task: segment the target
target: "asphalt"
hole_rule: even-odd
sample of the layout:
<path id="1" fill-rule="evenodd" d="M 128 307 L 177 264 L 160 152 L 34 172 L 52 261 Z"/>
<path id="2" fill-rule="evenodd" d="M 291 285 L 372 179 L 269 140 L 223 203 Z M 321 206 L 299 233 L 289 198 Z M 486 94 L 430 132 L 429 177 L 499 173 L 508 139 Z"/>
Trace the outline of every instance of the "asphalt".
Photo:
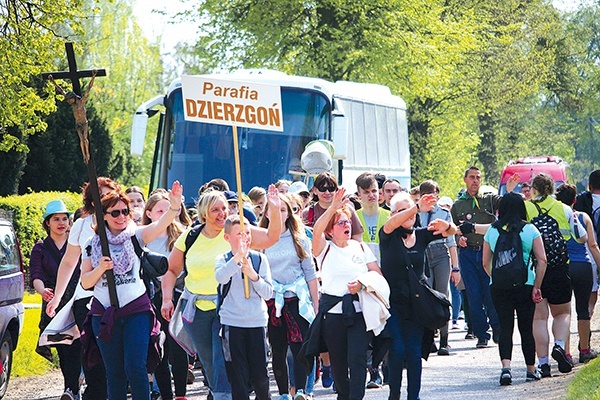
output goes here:
<path id="1" fill-rule="evenodd" d="M 513 385 L 500 387 L 499 382 L 501 366 L 497 345 L 490 341 L 489 347 L 482 349 L 475 349 L 476 340 L 464 340 L 466 331 L 462 329 L 449 331 L 450 356 L 431 355 L 428 361 L 423 363 L 421 399 L 468 400 L 506 400 L 531 398 L 547 400 L 566 399 L 568 384 L 583 364 L 577 364 L 571 373 L 563 374 L 557 371 L 557 363 L 551 359 L 552 377 L 533 382 L 525 382 L 526 369 L 520 346 L 521 342 L 516 323 L 513 338 L 514 346 L 512 364 Z M 388 398 L 389 392 L 388 386 L 378 389 L 366 389 L 365 400 L 384 400 Z M 600 313 L 592 321 L 592 348 L 600 349 Z M 205 399 L 207 393 L 206 388 L 195 382 L 188 390 L 188 399 Z M 324 389 L 319 381 L 315 386 L 314 398 L 332 400 L 337 398 L 332 389 Z M 571 326 L 571 349 L 577 349 L 578 342 L 575 313 L 573 308 Z M 274 400 L 279 398 L 277 389 L 272 378 L 271 395 Z M 401 400 L 406 399 L 406 374 L 404 373 Z M 463 326 L 465 321 L 460 320 L 458 325 Z M 574 353 L 574 358 L 576 362 L 579 355 Z"/>

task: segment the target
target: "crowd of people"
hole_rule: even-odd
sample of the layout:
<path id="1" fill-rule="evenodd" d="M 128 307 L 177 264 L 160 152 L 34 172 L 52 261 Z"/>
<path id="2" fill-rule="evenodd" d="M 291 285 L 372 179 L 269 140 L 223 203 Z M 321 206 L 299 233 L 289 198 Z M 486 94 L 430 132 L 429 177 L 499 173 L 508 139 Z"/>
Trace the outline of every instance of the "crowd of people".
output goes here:
<path id="1" fill-rule="evenodd" d="M 315 382 L 334 389 L 339 400 L 364 398 L 365 389 L 389 385 L 389 400 L 400 399 L 403 373 L 406 368 L 408 400 L 419 399 L 423 360 L 433 353 L 442 356 L 450 355 L 449 334 L 464 314 L 466 339 L 476 339 L 476 349 L 497 342 L 501 366 L 499 384 L 512 384 L 511 363 L 515 314 L 527 370 L 525 381 L 535 381 L 552 375 L 551 356 L 562 374 L 572 370 L 574 362 L 569 344 L 571 300 L 574 293 L 578 324 L 579 362 L 586 362 L 598 356 L 591 346 L 590 321 L 597 298 L 599 251 L 596 235 L 600 205 L 600 169 L 589 176 L 589 190 L 578 195 L 574 185 L 563 184 L 556 190 L 551 176 L 542 173 L 523 183 L 517 174 L 509 179 L 506 195 L 480 194 L 481 174 L 477 167 L 469 167 L 464 174 L 465 187 L 455 200 L 440 196 L 440 186 L 430 179 L 413 188 L 402 188 L 399 181 L 366 171 L 357 178 L 355 194 L 340 186 L 332 173 L 324 172 L 315 177 L 310 190 L 304 182 L 277 181 L 267 188 L 254 187 L 240 200 L 223 179 L 214 179 L 200 187 L 194 209 L 185 209 L 182 186 L 176 180 L 170 190 L 157 189 L 146 199 L 140 187 L 125 189 L 109 178 L 97 178 L 110 257 L 103 249 L 89 183 L 83 187 L 83 207 L 73 215 L 59 199 L 48 202 L 42 222 L 48 236 L 36 244 L 31 253 L 31 285 L 43 298 L 38 354 L 51 359 L 50 346 L 56 346 L 65 385 L 61 400 L 90 399 L 125 400 L 129 391 L 134 399 L 185 399 L 190 370 L 195 361 L 200 364 L 212 399 L 248 399 L 251 392 L 260 400 L 271 399 L 267 366 L 270 357 L 279 399 L 312 399 Z M 412 275 L 452 300 L 451 318 L 436 331 L 426 328 L 412 306 L 410 283 Z M 164 256 L 169 261 L 167 270 L 149 278 L 138 246 Z M 86 390 L 80 393 L 80 377 L 85 375 Z M 552 347 L 547 324 L 552 316 Z M 113 302 L 112 274 L 118 306 Z M 79 334 L 60 334 L 76 327 Z M 547 241 L 555 229 L 555 243 Z"/>

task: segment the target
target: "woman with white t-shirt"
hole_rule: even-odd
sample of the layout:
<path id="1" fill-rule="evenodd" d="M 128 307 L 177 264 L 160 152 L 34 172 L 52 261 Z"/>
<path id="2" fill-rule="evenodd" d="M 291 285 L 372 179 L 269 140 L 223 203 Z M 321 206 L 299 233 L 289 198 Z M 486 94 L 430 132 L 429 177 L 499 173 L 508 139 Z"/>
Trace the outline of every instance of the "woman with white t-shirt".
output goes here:
<path id="1" fill-rule="evenodd" d="M 66 252 L 61 260 L 57 275 L 54 297 L 47 305 L 46 312 L 50 317 L 54 317 L 57 308 L 66 290 L 71 277 L 80 264 L 81 254 L 87 240 L 95 234 L 93 227 L 95 223 L 94 206 L 92 196 L 92 186 L 88 183 L 83 188 L 83 215 L 73 223 L 69 234 Z M 90 369 L 84 368 L 86 387 L 83 399 L 102 400 L 107 399 L 106 377 L 103 363 L 99 363 L 96 367 Z M 72 309 L 77 326 L 81 330 L 86 315 L 88 311 L 88 306 L 94 291 L 82 289 L 81 285 L 77 285 Z M 101 198 L 112 191 L 121 192 L 121 187 L 117 182 L 109 178 L 103 177 L 98 177 L 97 182 Z"/>
<path id="2" fill-rule="evenodd" d="M 175 181 L 169 193 L 170 207 L 159 220 L 149 225 L 137 227 L 131 217 L 128 196 L 113 191 L 103 197 L 102 203 L 110 256 L 103 256 L 99 235 L 94 235 L 86 244 L 82 259 L 81 272 L 81 284 L 85 289 L 93 288 L 94 296 L 89 314 L 94 336 L 106 368 L 108 393 L 108 399 L 127 399 L 127 383 L 129 382 L 133 399 L 148 399 L 150 395 L 147 367 L 148 349 L 155 316 L 143 281 L 140 276 L 140 260 L 135 251 L 131 238 L 134 234 L 140 243 L 150 243 L 164 232 L 181 210 L 181 200 L 183 189 L 179 182 Z M 111 307 L 106 271 L 113 270 L 119 307 Z"/>
<path id="3" fill-rule="evenodd" d="M 367 368 L 367 351 L 373 335 L 372 331 L 367 331 L 363 314 L 356 294 L 363 288 L 357 277 L 369 271 L 381 273 L 375 257 L 369 248 L 352 239 L 352 213 L 342 202 L 346 190 L 340 187 L 333 196 L 333 203 L 315 223 L 313 230 L 313 253 L 317 260 L 319 267 L 322 284 L 322 301 L 319 307 L 320 313 L 324 315 L 321 324 L 321 335 L 329 351 L 333 376 L 340 400 L 364 397 Z M 334 303 L 328 310 L 325 303 Z M 350 327 L 346 314 L 351 315 Z M 330 240 L 326 239 L 325 234 L 329 234 Z"/>

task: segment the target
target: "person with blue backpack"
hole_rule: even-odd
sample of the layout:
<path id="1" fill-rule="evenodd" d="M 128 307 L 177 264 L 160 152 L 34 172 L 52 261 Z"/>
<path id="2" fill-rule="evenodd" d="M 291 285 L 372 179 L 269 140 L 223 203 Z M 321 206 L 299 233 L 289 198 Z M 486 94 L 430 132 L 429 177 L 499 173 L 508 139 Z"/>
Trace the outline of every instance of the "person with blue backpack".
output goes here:
<path id="1" fill-rule="evenodd" d="M 546 252 L 547 268 L 541 287 L 543 300 L 536 304 L 536 310 L 534 316 L 533 331 L 536 342 L 536 352 L 538 356 L 542 377 L 551 377 L 548 353 L 549 345 L 548 318 L 551 312 L 553 318 L 552 331 L 555 342 L 550 355 L 557 361 L 559 371 L 566 374 L 572 370 L 573 364 L 569 346 L 571 302 L 572 293 L 568 253 L 566 242 L 572 237 L 579 243 L 583 243 L 588 239 L 585 230 L 574 216 L 573 210 L 553 197 L 555 184 L 551 176 L 545 173 L 540 173 L 532 179 L 532 199 L 526 202 L 527 220 L 534 224 L 542 235 Z"/>
<path id="2" fill-rule="evenodd" d="M 526 210 L 524 201 L 521 195 L 516 193 L 508 193 L 500 199 L 497 221 L 491 224 L 484 237 L 483 254 L 483 267 L 491 279 L 490 287 L 492 300 L 498 316 L 500 327 L 499 352 L 502 365 L 500 385 L 508 385 L 512 384 L 511 359 L 513 343 L 514 317 L 515 311 L 522 344 L 522 350 L 527 368 L 526 381 L 533 381 L 541 379 L 541 375 L 535 366 L 535 343 L 532 327 L 536 303 L 542 302 L 541 286 L 546 267 L 546 259 L 544 246 L 539 230 L 532 224 L 526 222 Z M 534 270 L 531 254 L 533 253 L 537 262 Z"/>

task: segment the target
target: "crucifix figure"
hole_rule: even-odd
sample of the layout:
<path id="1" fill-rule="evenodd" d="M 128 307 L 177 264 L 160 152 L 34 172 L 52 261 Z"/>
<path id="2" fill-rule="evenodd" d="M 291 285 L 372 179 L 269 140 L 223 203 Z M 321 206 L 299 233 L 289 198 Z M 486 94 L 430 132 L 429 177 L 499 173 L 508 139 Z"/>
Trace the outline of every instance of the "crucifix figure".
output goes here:
<path id="1" fill-rule="evenodd" d="M 92 70 L 92 78 L 83 97 L 80 96 L 73 91 L 67 92 L 60 86 L 56 83 L 51 73 L 48 77 L 52 82 L 58 91 L 64 96 L 66 101 L 72 106 L 74 116 L 76 123 L 76 130 L 80 140 L 80 145 L 84 162 L 87 165 L 90 159 L 89 132 L 88 121 L 87 121 L 85 105 L 94 82 L 98 70 Z"/>
<path id="2" fill-rule="evenodd" d="M 69 66 L 69 71 L 48 72 L 42 74 L 42 78 L 51 80 L 58 91 L 65 96 L 65 99 L 72 107 L 76 123 L 76 128 L 80 141 L 81 149 L 84 161 L 87 167 L 95 213 L 102 250 L 102 255 L 110 257 L 110 252 L 105 227 L 104 214 L 102 208 L 96 170 L 94 160 L 90 151 L 89 134 L 88 121 L 87 121 L 85 105 L 96 76 L 106 76 L 106 72 L 104 69 L 82 70 L 78 70 L 73 49 L 73 43 L 67 42 L 65 45 Z M 114 279 L 114 271 L 108 270 L 106 274 L 111 305 L 118 308 L 119 305 L 116 290 L 116 285 Z M 67 92 L 53 80 L 55 79 L 70 79 L 72 83 L 73 91 Z M 79 81 L 80 77 L 90 77 L 92 78 L 84 95 L 81 97 L 81 87 Z"/>

